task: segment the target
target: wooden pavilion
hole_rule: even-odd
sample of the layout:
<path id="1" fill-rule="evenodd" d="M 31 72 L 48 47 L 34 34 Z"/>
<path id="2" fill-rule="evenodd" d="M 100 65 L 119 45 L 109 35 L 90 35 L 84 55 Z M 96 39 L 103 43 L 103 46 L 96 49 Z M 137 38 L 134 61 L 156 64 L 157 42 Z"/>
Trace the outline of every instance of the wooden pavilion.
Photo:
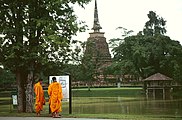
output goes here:
<path id="1" fill-rule="evenodd" d="M 171 99 L 172 83 L 172 78 L 170 78 L 160 73 L 155 73 L 157 74 L 152 75 L 145 79 L 144 80 L 144 87 L 147 99 L 151 98 L 156 99 Z"/>

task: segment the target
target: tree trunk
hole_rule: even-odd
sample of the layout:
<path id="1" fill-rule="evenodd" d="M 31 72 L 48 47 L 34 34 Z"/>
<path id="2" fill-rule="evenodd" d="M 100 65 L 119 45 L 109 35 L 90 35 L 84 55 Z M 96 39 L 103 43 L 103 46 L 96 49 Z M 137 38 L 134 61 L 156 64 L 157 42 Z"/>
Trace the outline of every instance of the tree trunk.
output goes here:
<path id="1" fill-rule="evenodd" d="M 24 90 L 25 92 L 24 87 L 24 82 L 22 81 L 21 72 L 19 71 L 16 72 L 17 86 L 17 90 L 18 100 L 18 104 L 17 109 L 18 107 L 18 112 L 24 112 L 25 109 L 23 108 L 25 108 L 24 103 L 24 97 L 25 93 Z"/>
<path id="2" fill-rule="evenodd" d="M 88 86 L 88 91 L 91 91 L 91 81 L 89 79 Z"/>
<path id="3" fill-rule="evenodd" d="M 33 104 L 34 100 L 33 102 L 34 97 L 33 90 L 33 71 L 29 71 L 31 72 L 29 73 L 27 79 L 26 94 L 26 112 L 31 113 L 33 112 Z"/>
<path id="4" fill-rule="evenodd" d="M 25 84 L 24 80 L 25 80 L 24 78 L 26 74 L 25 73 L 25 69 L 21 68 L 23 67 L 18 67 L 18 65 L 15 67 L 17 67 L 16 74 L 17 81 L 18 95 L 18 111 L 21 112 L 25 112 L 25 91 L 24 82 Z M 16 41 L 16 44 L 20 46 L 22 45 L 23 47 L 23 25 L 22 27 L 23 20 L 23 16 L 21 15 L 25 14 L 23 12 L 23 2 L 21 1 L 17 1 L 17 10 L 15 11 L 16 17 L 14 25 L 15 24 L 16 35 L 15 33 L 16 39 L 15 37 Z M 16 60 L 21 61 L 22 59 L 20 54 L 22 53 L 20 49 L 16 49 L 15 52 L 16 56 Z"/>

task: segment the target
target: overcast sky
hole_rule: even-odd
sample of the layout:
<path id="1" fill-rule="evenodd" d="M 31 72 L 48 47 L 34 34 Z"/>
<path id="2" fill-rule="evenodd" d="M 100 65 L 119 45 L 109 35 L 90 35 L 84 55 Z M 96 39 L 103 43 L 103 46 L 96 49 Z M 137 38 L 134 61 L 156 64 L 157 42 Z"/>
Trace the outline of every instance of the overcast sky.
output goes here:
<path id="1" fill-rule="evenodd" d="M 120 37 L 121 39 L 121 34 L 119 30 L 116 30 L 117 27 L 123 27 L 134 31 L 134 35 L 140 31 L 143 30 L 144 25 L 148 20 L 147 13 L 148 15 L 149 11 L 154 11 L 158 15 L 163 18 L 167 21 L 166 25 L 167 33 L 166 35 L 170 37 L 171 39 L 180 41 L 181 45 L 182 43 L 182 0 L 97 0 L 98 11 L 99 19 L 100 24 L 102 28 L 100 31 L 105 32 L 105 36 L 107 40 Z M 94 12 L 94 8 L 95 0 L 92 0 L 89 4 L 85 6 L 85 9 L 75 6 L 75 10 L 76 14 L 77 15 L 79 20 L 81 20 L 85 21 L 88 26 L 90 30 L 85 31 L 84 33 L 80 33 L 73 39 L 77 39 L 81 40 L 86 41 L 89 36 L 89 33 L 94 31 L 91 30 L 92 26 L 93 28 Z"/>

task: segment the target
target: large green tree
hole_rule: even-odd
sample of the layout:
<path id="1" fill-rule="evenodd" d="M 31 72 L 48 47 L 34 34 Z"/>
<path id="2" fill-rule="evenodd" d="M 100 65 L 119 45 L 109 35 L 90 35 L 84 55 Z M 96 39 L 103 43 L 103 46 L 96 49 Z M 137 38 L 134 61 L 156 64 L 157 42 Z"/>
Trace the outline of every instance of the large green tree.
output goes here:
<path id="1" fill-rule="evenodd" d="M 77 18 L 72 7 L 74 4 L 78 4 L 83 7 L 84 4 L 89 2 L 91 0 L 0 0 L 0 33 L 4 35 L 4 36 L 0 38 L 0 62 L 7 68 L 13 72 L 16 76 L 17 83 L 18 89 L 18 111 L 23 112 L 21 111 L 32 112 L 33 110 L 33 86 L 34 78 L 33 80 L 34 73 L 42 71 L 48 63 L 53 62 L 59 61 L 62 63 L 68 60 L 69 53 L 70 49 L 69 48 L 70 44 L 71 36 L 76 34 L 76 32 L 83 30 L 84 26 L 79 25 L 83 22 L 77 22 Z"/>
<path id="2" fill-rule="evenodd" d="M 148 76 L 157 72 L 163 73 L 164 74 L 177 80 L 181 80 L 181 69 L 182 65 L 181 63 L 182 59 L 181 54 L 182 56 L 182 47 L 179 41 L 171 40 L 169 36 L 165 36 L 166 31 L 165 26 L 166 22 L 163 18 L 158 16 L 155 12 L 151 11 L 150 10 L 148 16 L 149 20 L 150 21 L 147 21 L 143 30 L 136 35 L 125 37 L 121 44 L 117 47 L 113 48 L 114 58 L 117 64 L 121 69 L 123 74 L 126 74 L 133 75 L 137 78 L 134 79 L 149 77 Z"/>
<path id="3" fill-rule="evenodd" d="M 179 70 L 174 68 L 174 66 L 181 66 L 180 61 L 182 52 L 181 50 L 181 46 L 178 41 L 174 41 L 169 38 L 169 37 L 161 35 L 155 36 L 147 36 L 144 35 L 140 36 L 133 36 L 125 38 L 125 41 L 121 44 L 119 48 L 116 49 L 116 53 L 114 59 L 124 66 L 122 66 L 123 73 L 130 74 L 135 74 L 136 76 L 144 78 L 148 76 L 157 72 L 159 72 L 169 76 L 172 77 L 174 76 L 174 71 Z"/>

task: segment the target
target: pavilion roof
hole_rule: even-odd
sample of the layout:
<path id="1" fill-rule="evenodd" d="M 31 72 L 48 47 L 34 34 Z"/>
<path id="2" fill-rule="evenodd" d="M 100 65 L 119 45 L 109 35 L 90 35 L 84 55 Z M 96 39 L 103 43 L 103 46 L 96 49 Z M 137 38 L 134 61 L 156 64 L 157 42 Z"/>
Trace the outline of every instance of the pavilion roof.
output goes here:
<path id="1" fill-rule="evenodd" d="M 167 80 L 169 81 L 173 79 L 171 78 L 166 76 L 160 73 L 155 73 L 157 74 L 152 75 L 145 79 L 143 80 L 146 81 L 154 81 L 158 80 L 162 81 Z"/>

